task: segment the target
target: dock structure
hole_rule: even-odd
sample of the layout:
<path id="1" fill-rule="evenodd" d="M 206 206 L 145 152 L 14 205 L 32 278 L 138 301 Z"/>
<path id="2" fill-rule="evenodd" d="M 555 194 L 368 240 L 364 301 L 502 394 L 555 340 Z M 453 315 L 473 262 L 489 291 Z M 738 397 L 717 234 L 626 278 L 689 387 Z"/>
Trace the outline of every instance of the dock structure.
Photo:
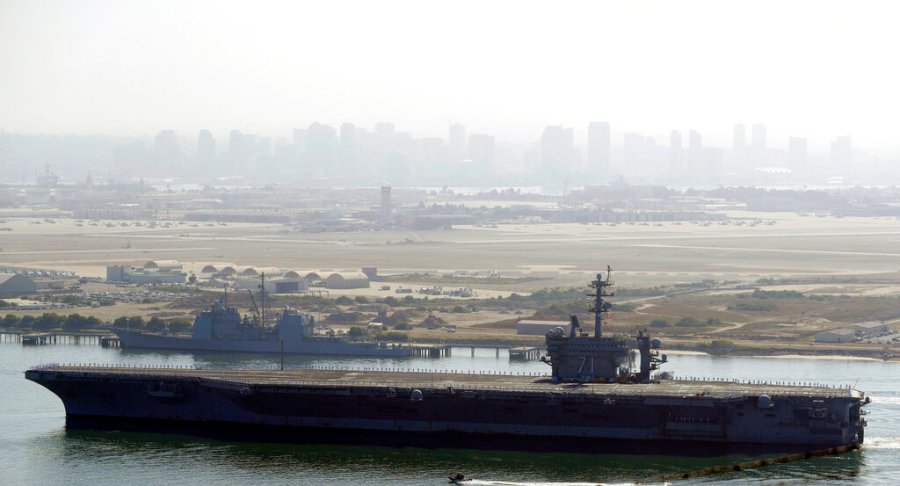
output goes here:
<path id="1" fill-rule="evenodd" d="M 416 357 L 427 357 L 432 358 L 451 357 L 451 347 L 448 345 L 439 344 L 439 345 L 413 344 L 412 347 L 412 355 Z"/>
<path id="2" fill-rule="evenodd" d="M 535 360 L 539 358 L 541 350 L 539 347 L 527 346 L 517 346 L 509 349 L 509 355 L 510 359 L 519 360 L 524 360 L 526 361 Z"/>
<path id="3" fill-rule="evenodd" d="M 72 344 L 79 345 L 83 344 L 94 345 L 100 345 L 104 347 L 119 347 L 107 345 L 112 341 L 119 342 L 115 336 L 105 334 L 86 332 L 56 332 L 34 333 L 11 332 L 10 331 L 0 332 L 0 337 L 5 342 L 15 342 L 20 343 L 25 346 L 30 346 L 54 344 Z"/>
<path id="4" fill-rule="evenodd" d="M 471 357 L 474 357 L 477 349 L 493 349 L 496 357 L 500 357 L 501 350 L 507 350 L 511 360 L 535 360 L 539 358 L 541 353 L 545 348 L 541 346 L 530 346 L 526 345 L 516 346 L 512 346 L 506 343 L 480 343 L 476 344 L 460 342 L 461 343 L 444 343 L 449 347 L 468 349 Z"/>
<path id="5" fill-rule="evenodd" d="M 14 331 L 0 331 L 0 341 L 5 342 L 14 342 L 19 343 L 22 339 L 22 333 Z"/>

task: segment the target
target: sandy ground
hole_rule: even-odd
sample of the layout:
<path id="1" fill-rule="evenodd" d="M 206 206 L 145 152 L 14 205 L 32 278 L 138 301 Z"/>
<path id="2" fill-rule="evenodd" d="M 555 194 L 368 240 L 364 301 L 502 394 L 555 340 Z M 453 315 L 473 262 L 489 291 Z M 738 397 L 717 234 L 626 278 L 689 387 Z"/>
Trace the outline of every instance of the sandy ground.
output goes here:
<path id="1" fill-rule="evenodd" d="M 382 274 L 497 270 L 505 277 L 524 277 L 544 279 L 517 285 L 478 284 L 477 291 L 524 291 L 553 286 L 581 285 L 607 264 L 613 265 L 618 284 L 629 287 L 706 279 L 752 281 L 762 278 L 859 276 L 862 282 L 869 276 L 891 274 L 900 280 L 900 220 L 880 218 L 840 218 L 750 213 L 755 217 L 777 222 L 771 226 L 668 224 L 662 226 L 561 224 L 557 225 L 499 225 L 495 228 L 462 226 L 448 231 L 387 231 L 375 232 L 298 234 L 281 225 L 231 224 L 227 226 L 179 223 L 169 228 L 138 226 L 133 222 L 100 222 L 96 225 L 65 219 L 10 217 L 0 224 L 13 230 L 0 232 L 0 267 L 20 267 L 75 271 L 83 275 L 104 276 L 106 265 L 140 263 L 153 259 L 177 259 L 196 272 L 204 263 L 225 261 L 243 265 L 274 266 L 289 269 L 359 270 L 363 266 L 377 266 Z M 889 288 L 869 288 L 867 292 L 899 292 L 900 284 Z"/>

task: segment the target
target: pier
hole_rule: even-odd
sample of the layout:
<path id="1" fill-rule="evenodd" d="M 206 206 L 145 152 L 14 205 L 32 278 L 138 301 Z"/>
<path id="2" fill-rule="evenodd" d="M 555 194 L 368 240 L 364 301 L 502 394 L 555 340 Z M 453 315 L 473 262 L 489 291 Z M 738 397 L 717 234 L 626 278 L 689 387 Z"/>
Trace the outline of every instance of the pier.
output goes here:
<path id="1" fill-rule="evenodd" d="M 541 346 L 510 346 L 509 344 L 493 343 L 444 343 L 443 346 L 458 348 L 469 348 L 471 358 L 475 356 L 476 349 L 493 349 L 496 357 L 500 357 L 501 350 L 508 350 L 509 358 L 513 360 L 535 360 L 539 358 L 541 353 L 545 348 Z M 449 352 L 445 356 L 450 356 Z"/>
<path id="2" fill-rule="evenodd" d="M 57 332 L 35 333 L 25 333 L 14 331 L 4 331 L 0 333 L 0 339 L 4 342 L 15 342 L 20 343 L 24 346 L 33 346 L 53 344 L 98 345 L 105 347 L 119 347 L 119 341 L 116 336 L 106 334 L 86 332 Z"/>
<path id="3" fill-rule="evenodd" d="M 416 357 L 427 357 L 432 358 L 451 357 L 451 347 L 448 345 L 420 345 L 412 345 L 412 355 Z"/>

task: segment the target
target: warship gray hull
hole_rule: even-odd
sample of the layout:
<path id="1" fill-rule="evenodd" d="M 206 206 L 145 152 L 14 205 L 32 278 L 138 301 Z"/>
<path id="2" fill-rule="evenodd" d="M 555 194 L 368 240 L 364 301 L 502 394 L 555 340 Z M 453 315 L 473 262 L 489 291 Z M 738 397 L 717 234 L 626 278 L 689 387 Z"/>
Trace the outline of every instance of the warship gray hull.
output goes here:
<path id="1" fill-rule="evenodd" d="M 395 343 L 355 342 L 339 338 L 303 338 L 281 341 L 277 339 L 201 339 L 187 336 L 183 337 L 154 334 L 125 330 L 114 330 L 122 346 L 127 349 L 150 349 L 192 351 L 214 351 L 260 353 L 278 353 L 340 356 L 399 358 L 413 356 L 416 352 L 414 345 Z"/>
<path id="2" fill-rule="evenodd" d="M 852 388 L 836 388 L 669 380 L 648 384 L 577 384 L 553 383 L 548 377 L 337 370 L 233 371 L 50 366 L 28 369 L 26 378 L 42 385 L 60 397 L 70 420 L 89 419 L 106 423 L 137 422 L 213 425 L 220 430 L 250 426 L 262 430 L 261 426 L 299 436 L 315 430 L 385 434 L 389 433 L 415 437 L 440 436 L 446 443 L 447 437 L 475 438 L 486 448 L 503 436 L 536 440 L 549 451 L 575 440 L 590 439 L 609 442 L 652 445 L 671 444 L 690 447 L 710 444 L 805 450 L 858 445 L 863 442 L 865 422 L 861 408 L 868 401 L 863 393 Z"/>

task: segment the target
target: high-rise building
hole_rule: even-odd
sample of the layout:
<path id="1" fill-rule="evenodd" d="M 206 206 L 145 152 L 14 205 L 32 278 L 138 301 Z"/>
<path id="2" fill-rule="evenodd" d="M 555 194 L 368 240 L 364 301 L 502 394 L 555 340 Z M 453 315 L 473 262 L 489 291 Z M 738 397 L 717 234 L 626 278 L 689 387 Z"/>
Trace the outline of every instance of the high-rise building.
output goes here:
<path id="1" fill-rule="evenodd" d="M 608 122 L 590 122 L 588 126 L 588 160 L 589 170 L 598 174 L 602 177 L 608 177 L 610 170 L 610 126 Z"/>
<path id="2" fill-rule="evenodd" d="M 755 124 L 752 126 L 751 145 L 754 151 L 761 152 L 765 151 L 767 142 L 767 135 L 766 126 L 763 124 Z"/>
<path id="3" fill-rule="evenodd" d="M 694 130 L 690 130 L 688 136 L 687 167 L 692 176 L 702 171 L 704 166 L 702 140 L 700 133 Z"/>
<path id="4" fill-rule="evenodd" d="M 468 157 L 472 162 L 477 170 L 482 174 L 488 173 L 492 171 L 493 167 L 495 151 L 495 141 L 493 135 L 481 134 L 471 134 L 468 138 Z"/>
<path id="5" fill-rule="evenodd" d="M 315 122 L 306 129 L 306 149 L 305 158 L 309 168 L 317 171 L 332 172 L 338 170 L 334 165 L 337 156 L 338 148 L 338 142 L 336 130 L 329 126 Z"/>
<path id="6" fill-rule="evenodd" d="M 294 128 L 292 136 L 292 141 L 295 148 L 299 149 L 305 147 L 306 139 L 306 129 Z"/>
<path id="7" fill-rule="evenodd" d="M 733 145 L 733 150 L 736 152 L 740 151 L 744 149 L 746 145 L 746 128 L 744 124 L 734 124 Z"/>
<path id="8" fill-rule="evenodd" d="M 671 176 L 677 178 L 681 176 L 684 170 L 684 160 L 682 144 L 682 134 L 677 130 L 672 130 L 670 137 L 669 160 L 669 171 Z"/>
<path id="9" fill-rule="evenodd" d="M 216 142 L 210 130 L 199 130 L 197 144 L 197 162 L 199 167 L 207 173 L 214 168 L 216 147 Z"/>
<path id="10" fill-rule="evenodd" d="M 700 133 L 694 130 L 689 130 L 689 150 L 698 150 L 702 149 L 702 137 Z"/>
<path id="11" fill-rule="evenodd" d="M 179 149 L 176 133 L 172 130 L 161 130 L 155 137 L 151 152 L 154 165 L 152 169 L 159 174 L 170 175 L 178 167 Z"/>
<path id="12" fill-rule="evenodd" d="M 850 135 L 839 136 L 836 140 L 831 142 L 830 149 L 830 158 L 833 168 L 846 169 L 852 165 L 852 140 Z"/>
<path id="13" fill-rule="evenodd" d="M 541 140 L 541 165 L 543 169 L 565 171 L 571 168 L 574 157 L 574 130 L 571 128 L 564 128 L 561 126 L 546 126 L 543 132 Z"/>
<path id="14" fill-rule="evenodd" d="M 805 171 L 807 152 L 807 140 L 804 138 L 791 136 L 789 140 L 788 157 L 790 169 L 797 173 L 801 173 Z"/>
<path id="15" fill-rule="evenodd" d="M 449 136 L 448 140 L 450 163 L 458 163 L 464 159 L 467 153 L 466 140 L 466 128 L 462 124 L 454 123 L 449 126 Z"/>
<path id="16" fill-rule="evenodd" d="M 751 141 L 744 158 L 743 163 L 747 171 L 753 171 L 755 168 L 767 165 L 767 137 L 766 126 L 763 124 L 753 124 L 751 128 Z"/>

